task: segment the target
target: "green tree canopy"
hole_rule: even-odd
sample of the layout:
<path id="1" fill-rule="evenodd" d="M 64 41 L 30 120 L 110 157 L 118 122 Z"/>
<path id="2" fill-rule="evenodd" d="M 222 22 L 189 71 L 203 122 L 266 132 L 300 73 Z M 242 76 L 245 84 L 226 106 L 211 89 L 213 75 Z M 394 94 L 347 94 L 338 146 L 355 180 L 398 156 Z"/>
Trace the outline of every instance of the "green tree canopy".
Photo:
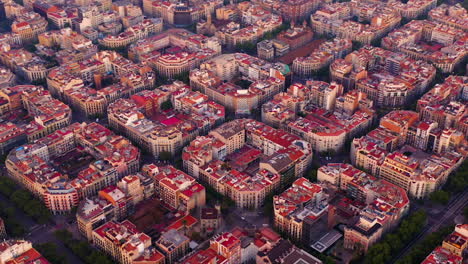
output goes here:
<path id="1" fill-rule="evenodd" d="M 161 110 L 169 110 L 173 108 L 173 104 L 172 104 L 171 100 L 168 100 L 164 102 L 161 105 Z"/>
<path id="2" fill-rule="evenodd" d="M 415 236 L 422 231 L 427 217 L 425 211 L 419 210 L 414 213 L 403 219 L 399 227 L 392 232 L 386 235 L 377 243 L 370 247 L 366 255 L 364 256 L 363 263 L 375 264 L 380 263 L 386 263 L 390 261 L 396 253 L 397 253 Z"/>
<path id="3" fill-rule="evenodd" d="M 172 159 L 172 156 L 171 152 L 165 151 L 163 151 L 159 153 L 159 159 L 163 161 L 168 161 Z"/>
<path id="4" fill-rule="evenodd" d="M 450 199 L 450 195 L 448 192 L 441 190 L 439 190 L 432 193 L 431 193 L 429 197 L 432 202 L 440 204 L 444 204 L 444 205 L 448 203 Z"/>

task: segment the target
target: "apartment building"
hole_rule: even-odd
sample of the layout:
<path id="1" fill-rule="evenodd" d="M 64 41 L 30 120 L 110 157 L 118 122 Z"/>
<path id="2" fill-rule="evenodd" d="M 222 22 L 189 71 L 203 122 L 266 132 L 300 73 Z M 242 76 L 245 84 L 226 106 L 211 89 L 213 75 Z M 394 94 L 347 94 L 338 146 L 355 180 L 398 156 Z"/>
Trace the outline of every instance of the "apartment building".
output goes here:
<path id="1" fill-rule="evenodd" d="M 44 201 L 47 207 L 55 214 L 62 214 L 70 212 L 72 208 L 78 205 L 79 200 L 95 195 L 103 188 L 115 183 L 124 176 L 136 172 L 139 168 L 139 161 L 140 155 L 139 150 L 126 139 L 113 133 L 97 123 L 83 124 L 74 123 L 34 142 L 17 148 L 10 152 L 7 158 L 6 165 L 8 173 L 13 179 L 32 192 L 35 196 Z M 69 180 L 58 170 L 54 166 L 54 161 L 65 155 L 73 155 L 72 150 L 77 148 L 84 150 L 96 160 L 79 170 L 76 178 Z"/>
<path id="2" fill-rule="evenodd" d="M 151 238 L 147 235 L 137 230 L 135 225 L 127 220 L 119 223 L 112 220 L 93 230 L 93 244 L 98 248 L 111 256 L 116 261 L 123 264 L 142 263 L 161 264 L 165 263 L 164 255 L 151 246 Z"/>
<path id="3" fill-rule="evenodd" d="M 241 241 L 237 238 L 231 233 L 222 233 L 215 236 L 210 240 L 210 249 L 214 250 L 217 254 L 222 256 L 226 259 L 228 263 L 237 264 L 241 264 Z"/>
<path id="4" fill-rule="evenodd" d="M 239 119 L 225 124 L 210 132 L 209 136 L 203 137 L 198 137 L 185 148 L 182 157 L 184 164 L 184 169 L 191 175 L 208 184 L 222 194 L 228 196 L 236 202 L 236 206 L 247 208 L 259 208 L 267 195 L 289 179 L 303 175 L 311 160 L 312 155 L 310 145 L 299 138 L 282 130 L 277 130 L 259 122 L 247 119 Z M 262 155 L 266 158 L 261 159 Z"/>
<path id="5" fill-rule="evenodd" d="M 189 245 L 190 239 L 180 232 L 172 229 L 170 231 L 164 232 L 156 242 L 156 247 L 164 254 L 166 259 L 165 263 L 169 264 L 176 263 L 189 252 Z"/>
<path id="6" fill-rule="evenodd" d="M 328 207 L 326 194 L 324 194 L 321 186 L 314 184 L 304 178 L 300 178 L 295 181 L 291 187 L 281 194 L 273 197 L 274 219 L 275 227 L 282 232 L 285 232 L 293 241 L 303 241 L 306 235 L 304 231 L 304 222 L 306 218 L 310 218 L 317 219 L 327 212 Z"/>
<path id="7" fill-rule="evenodd" d="M 347 197 L 364 205 L 358 214 L 358 221 L 345 227 L 344 244 L 346 248 L 361 250 L 366 252 L 370 246 L 380 240 L 381 236 L 396 226 L 407 212 L 409 208 L 409 198 L 404 189 L 385 180 L 379 179 L 349 165 L 351 164 L 334 163 L 320 167 L 317 174 L 318 180 L 322 183 L 326 182 L 334 185 L 340 189 L 345 191 Z M 328 218 L 335 223 L 334 214 Z M 392 211 L 392 214 L 385 214 L 384 211 Z"/>
<path id="8" fill-rule="evenodd" d="M 49 264 L 50 262 L 46 259 L 35 249 L 33 247 L 31 242 L 24 240 L 6 240 L 0 243 L 0 263 L 4 264 L 9 263 L 20 263 L 31 262 L 41 264 Z"/>
<path id="9" fill-rule="evenodd" d="M 173 155 L 185 145 L 202 133 L 207 133 L 209 129 L 224 120 L 225 113 L 224 107 L 208 99 L 208 97 L 198 92 L 194 92 L 190 91 L 190 87 L 180 82 L 175 82 L 172 84 L 161 87 L 152 91 L 143 91 L 131 96 L 129 99 L 120 99 L 111 104 L 107 109 L 110 126 L 120 131 L 134 141 L 138 145 L 158 158 L 161 152 L 168 152 Z M 173 109 L 166 109 L 162 112 L 161 105 L 166 102 L 172 102 Z"/>
<path id="10" fill-rule="evenodd" d="M 24 109 L 35 119 L 29 122 L 26 120 L 15 120 L 15 123 L 9 122 L 2 122 L 0 126 L 2 133 L 0 140 L 0 152 L 6 154 L 15 146 L 28 142 L 32 142 L 70 124 L 72 118 L 71 113 L 71 109 L 65 104 L 58 100 L 53 98 L 48 91 L 44 90 L 41 86 L 27 85 L 18 85 L 0 89 L 0 97 L 2 101 L 0 110 L 2 114 L 7 114 Z"/>
<path id="11" fill-rule="evenodd" d="M 195 208 L 200 208 L 204 206 L 206 202 L 205 188 L 201 184 L 197 183 L 195 179 L 170 165 L 167 166 L 152 168 L 152 176 L 155 182 L 155 192 L 164 202 L 172 208 L 188 213 Z"/>

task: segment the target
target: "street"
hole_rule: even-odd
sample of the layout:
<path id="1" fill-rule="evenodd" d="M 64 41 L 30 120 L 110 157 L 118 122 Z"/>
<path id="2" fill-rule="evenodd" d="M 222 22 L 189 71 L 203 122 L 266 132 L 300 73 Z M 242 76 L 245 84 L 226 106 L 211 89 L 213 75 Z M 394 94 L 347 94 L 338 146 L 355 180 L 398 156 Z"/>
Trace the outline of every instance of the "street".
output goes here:
<path id="1" fill-rule="evenodd" d="M 26 234 L 24 239 L 28 240 L 35 244 L 42 243 L 52 243 L 56 245 L 60 254 L 66 258 L 67 262 L 73 264 L 82 262 L 72 251 L 65 247 L 63 243 L 54 236 L 54 231 L 62 229 L 66 229 L 73 233 L 76 238 L 80 237 L 77 231 L 76 222 L 69 222 L 70 217 L 64 216 L 53 216 L 54 223 L 40 225 L 18 208 L 6 197 L 0 195 L 0 200 L 9 206 L 15 208 L 15 215 L 21 225 L 26 228 Z M 468 189 L 453 197 L 449 203 L 441 211 L 432 210 L 431 205 L 422 205 L 415 202 L 410 209 L 410 213 L 422 208 L 428 215 L 428 220 L 420 233 L 410 241 L 400 253 L 395 256 L 391 262 L 394 263 L 409 253 L 414 246 L 419 243 L 430 234 L 440 229 L 442 226 L 452 224 L 455 217 L 468 203 Z M 263 209 L 251 210 L 236 208 L 230 208 L 229 213 L 223 216 L 224 220 L 221 229 L 223 231 L 231 231 L 234 227 L 249 228 L 271 227 L 273 222 L 273 218 L 264 214 Z M 330 153 L 321 155 L 317 153 L 314 156 L 314 166 L 321 166 L 331 163 L 349 163 L 349 155 L 346 151 L 343 153 Z M 105 117 L 99 118 L 90 118 L 73 109 L 73 122 L 96 122 L 107 127 L 107 120 Z M 142 164 L 158 162 L 152 155 L 151 155 L 141 153 Z M 259 120 L 258 111 L 256 116 L 249 117 Z M 180 160 L 179 154 L 172 159 Z M 200 246 L 206 245 L 207 241 L 204 241 Z"/>
<path id="2" fill-rule="evenodd" d="M 15 208 L 15 214 L 16 218 L 20 223 L 26 230 L 26 234 L 24 239 L 32 242 L 33 244 L 38 243 L 45 243 L 49 242 L 55 244 L 59 250 L 60 254 L 64 255 L 68 263 L 73 264 L 79 264 L 83 262 L 76 256 L 57 239 L 54 235 L 54 231 L 60 228 L 51 224 L 46 224 L 40 225 L 35 222 L 32 218 L 27 215 L 21 210 L 14 205 L 9 199 L 4 196 L 0 194 L 0 201 L 9 206 Z"/>
<path id="3" fill-rule="evenodd" d="M 250 227 L 253 228 L 258 228 L 263 227 L 270 226 L 270 222 L 274 219 L 270 219 L 264 215 L 262 208 L 252 211 L 244 210 L 246 209 L 234 208 L 226 217 L 226 219 L 230 218 L 233 223 L 225 223 L 224 230 L 229 232 L 233 228 L 237 226 L 244 228 Z"/>
<path id="4" fill-rule="evenodd" d="M 412 247 L 417 244 L 421 241 L 428 235 L 437 231 L 441 227 L 452 223 L 457 213 L 461 211 L 464 207 L 468 205 L 468 189 L 463 192 L 457 195 L 451 199 L 450 203 L 446 205 L 445 209 L 440 212 L 434 216 L 430 215 L 428 216 L 428 220 L 426 225 L 422 232 L 409 243 L 390 263 L 394 263 L 409 253 Z"/>

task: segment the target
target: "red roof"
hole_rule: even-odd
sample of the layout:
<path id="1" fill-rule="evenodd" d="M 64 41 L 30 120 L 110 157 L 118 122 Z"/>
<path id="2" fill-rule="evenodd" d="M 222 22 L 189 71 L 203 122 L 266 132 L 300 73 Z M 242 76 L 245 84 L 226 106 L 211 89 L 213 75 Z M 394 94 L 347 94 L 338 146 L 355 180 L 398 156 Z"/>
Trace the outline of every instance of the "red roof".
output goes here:
<path id="1" fill-rule="evenodd" d="M 33 248 L 26 251 L 20 255 L 4 263 L 7 264 L 50 264 L 49 260 L 48 262 L 44 257 L 42 257 L 40 253 Z"/>
<path id="2" fill-rule="evenodd" d="M 184 226 L 184 220 L 185 222 L 185 226 L 190 227 L 197 223 L 198 222 L 197 219 L 190 215 L 187 215 L 178 220 L 173 223 L 166 228 L 168 230 L 172 229 L 179 230 Z"/>
<path id="3" fill-rule="evenodd" d="M 29 25 L 28 24 L 28 23 L 24 21 L 19 23 L 18 24 L 17 22 L 16 27 L 21 27 Z"/>
<path id="4" fill-rule="evenodd" d="M 174 126 L 182 122 L 181 120 L 175 117 L 172 117 L 163 121 L 161 121 L 161 123 L 167 126 Z"/>
<path id="5" fill-rule="evenodd" d="M 184 261 L 183 264 L 226 264 L 228 263 L 226 259 L 222 256 L 218 255 L 215 251 L 211 249 L 206 249 L 208 250 L 201 250 L 197 252 L 193 255 Z"/>

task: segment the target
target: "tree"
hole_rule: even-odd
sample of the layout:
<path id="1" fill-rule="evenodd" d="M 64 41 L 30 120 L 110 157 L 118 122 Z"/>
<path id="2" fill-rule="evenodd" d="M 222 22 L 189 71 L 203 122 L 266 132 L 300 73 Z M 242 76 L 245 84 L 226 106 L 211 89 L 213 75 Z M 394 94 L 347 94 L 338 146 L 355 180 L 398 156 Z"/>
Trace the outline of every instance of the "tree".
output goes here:
<path id="1" fill-rule="evenodd" d="M 187 234 L 187 223 L 188 223 L 186 219 L 184 218 L 182 221 L 183 228 L 183 232 L 186 236 Z"/>
<path id="2" fill-rule="evenodd" d="M 330 75 L 329 74 L 329 68 L 327 67 L 323 67 L 321 68 L 313 74 L 317 79 L 327 82 L 329 82 Z"/>
<path id="3" fill-rule="evenodd" d="M 42 224 L 47 222 L 50 218 L 50 214 L 49 210 L 45 207 L 43 203 L 35 199 L 32 199 L 32 195 L 28 191 L 23 189 L 20 189 L 14 192 L 13 192 L 10 198 L 14 203 L 28 215 L 35 219 L 37 221 Z"/>
<path id="4" fill-rule="evenodd" d="M 24 206 L 24 211 L 30 216 L 41 216 L 42 214 L 40 204 L 40 202 L 36 200 L 34 200 L 27 202 Z"/>
<path id="5" fill-rule="evenodd" d="M 223 196 L 221 205 L 221 209 L 224 214 L 231 208 L 235 206 L 235 202 L 227 196 Z"/>
<path id="6" fill-rule="evenodd" d="M 164 76 L 160 75 L 158 75 L 156 79 L 155 86 L 154 88 L 157 88 L 163 85 L 169 84 L 168 83 L 168 78 Z"/>
<path id="7" fill-rule="evenodd" d="M 46 80 L 44 79 L 36 79 L 38 80 L 34 80 L 30 83 L 33 85 L 46 87 L 47 85 Z"/>
<path id="8" fill-rule="evenodd" d="M 72 238 L 72 233 L 65 229 L 61 229 L 56 231 L 55 230 L 54 235 L 55 237 L 66 244 L 70 242 L 71 241 L 73 237 Z"/>
<path id="9" fill-rule="evenodd" d="M 24 49 L 25 49 L 30 52 L 34 53 L 37 49 L 35 45 L 32 43 L 28 43 L 24 45 L 23 44 Z"/>
<path id="10" fill-rule="evenodd" d="M 378 39 L 374 39 L 371 43 L 371 46 L 377 47 L 381 47 L 381 40 L 380 38 L 376 38 Z"/>
<path id="11" fill-rule="evenodd" d="M 385 235 L 383 239 L 379 242 L 370 247 L 366 255 L 364 256 L 363 263 L 386 263 L 391 260 L 392 256 L 396 253 L 400 251 L 412 238 L 422 231 L 425 222 L 427 217 L 425 211 L 420 210 L 408 216 L 406 219 L 403 219 L 399 227 L 392 232 Z"/>
<path id="12" fill-rule="evenodd" d="M 14 185 L 10 179 L 6 177 L 0 177 L 0 193 L 7 197 L 10 197 L 15 190 L 15 186 Z"/>
<path id="13" fill-rule="evenodd" d="M 273 193 L 267 194 L 264 200 L 264 205 L 263 209 L 265 216 L 267 216 L 270 218 L 272 218 L 274 214 L 273 201 Z"/>
<path id="14" fill-rule="evenodd" d="M 234 83 L 244 89 L 248 89 L 252 83 L 251 81 L 245 79 L 241 79 L 237 81 Z"/>
<path id="15" fill-rule="evenodd" d="M 274 38 L 275 37 L 273 33 L 274 32 L 268 32 L 264 34 L 262 38 L 262 40 L 269 40 Z"/>
<path id="16" fill-rule="evenodd" d="M 167 151 L 163 151 L 159 153 L 159 159 L 163 161 L 168 161 L 172 159 L 172 153 Z"/>
<path id="17" fill-rule="evenodd" d="M 4 221 L 5 227 L 10 237 L 23 237 L 26 231 L 24 227 L 20 224 L 19 223 L 15 216 L 16 212 L 15 208 L 6 206 L 4 203 L 0 204 L 0 217 L 2 217 Z"/>
<path id="18" fill-rule="evenodd" d="M 309 170 L 307 174 L 307 179 L 312 182 L 316 182 L 317 180 L 317 169 L 313 168 Z"/>
<path id="19" fill-rule="evenodd" d="M 169 110 L 173 108 L 173 104 L 172 104 L 171 100 L 168 100 L 166 101 L 161 104 L 161 109 L 164 110 Z"/>
<path id="20" fill-rule="evenodd" d="M 439 190 L 432 193 L 431 193 L 429 197 L 431 201 L 439 204 L 443 204 L 444 205 L 448 203 L 450 199 L 450 195 L 448 192 L 441 190 Z"/>
<path id="21" fill-rule="evenodd" d="M 354 41 L 353 39 L 352 44 L 352 49 L 354 50 L 358 50 L 364 46 L 363 44 L 357 41 Z"/>
<path id="22" fill-rule="evenodd" d="M 190 80 L 189 81 L 190 77 L 189 72 L 185 72 L 181 73 L 172 77 L 174 78 L 172 79 L 180 81 L 186 84 L 188 84 Z"/>
<path id="23" fill-rule="evenodd" d="M 187 27 L 185 28 L 188 30 L 192 32 L 197 33 L 197 28 L 196 30 L 197 23 L 193 23 Z"/>
<path id="24" fill-rule="evenodd" d="M 396 252 L 401 248 L 404 246 L 402 242 L 401 241 L 400 237 L 396 234 L 394 233 L 392 233 L 385 237 L 385 241 L 388 242 L 391 248 L 392 252 Z"/>
<path id="25" fill-rule="evenodd" d="M 11 27 L 12 21 L 4 18 L 3 17 L 0 21 L 0 32 L 9 32 L 11 31 Z"/>
<path id="26" fill-rule="evenodd" d="M 453 231 L 454 227 L 453 225 L 451 226 L 447 226 L 435 232 L 430 234 L 422 241 L 415 245 L 409 253 L 402 259 L 396 262 L 396 264 L 417 263 L 421 263 L 424 259 L 434 248 L 442 243 L 443 239 Z"/>
<path id="27" fill-rule="evenodd" d="M 23 208 L 24 208 L 23 205 L 24 205 L 29 201 L 31 200 L 31 196 L 30 193 L 22 190 L 17 190 L 11 195 L 10 199 L 17 205 Z"/>
<path id="28" fill-rule="evenodd" d="M 22 226 L 16 223 L 18 222 L 14 221 L 16 222 L 8 222 L 7 220 L 6 226 L 10 226 L 9 230 L 8 228 L 8 234 L 9 232 L 12 237 L 22 237 L 26 233 L 26 229 Z"/>
<path id="29" fill-rule="evenodd" d="M 49 69 L 55 67 L 59 65 L 58 61 L 53 57 L 49 56 L 45 56 L 44 59 L 46 61 L 45 66 L 48 70 Z"/>
<path id="30" fill-rule="evenodd" d="M 28 191 L 24 189 L 18 189 L 18 187 L 14 181 L 4 176 L 0 177 L 0 193 L 7 197 L 15 204 L 17 208 L 21 209 L 26 214 L 30 216 L 40 223 L 46 223 L 50 218 L 50 213 L 43 203 L 38 200 L 33 198 L 32 194 Z M 16 227 L 17 223 L 14 218 L 15 214 L 15 208 L 7 208 L 3 205 L 4 211 L 0 210 L 0 215 L 5 216 L 5 214 L 11 221 L 15 227 L 18 232 L 22 228 Z"/>
<path id="31" fill-rule="evenodd" d="M 103 264 L 109 264 L 113 263 L 111 259 L 105 253 L 101 252 L 94 248 L 90 246 L 87 242 L 78 240 L 73 238 L 72 234 L 68 230 L 62 229 L 63 230 L 58 230 L 54 232 L 55 237 L 63 242 L 67 248 L 68 248 L 76 255 L 85 263 L 90 264 L 98 263 Z"/>
<path id="32" fill-rule="evenodd" d="M 253 108 L 250 112 L 251 112 L 251 115 L 254 119 L 259 120 L 261 119 L 261 110 L 257 108 Z"/>
<path id="33" fill-rule="evenodd" d="M 111 264 L 113 263 L 108 256 L 107 256 L 102 253 L 95 250 L 90 256 L 91 263 L 107 264 Z"/>
<path id="34" fill-rule="evenodd" d="M 202 239 L 202 238 L 199 232 L 193 232 L 191 235 L 191 240 L 197 241 L 201 241 Z"/>
<path id="35" fill-rule="evenodd" d="M 251 42 L 248 42 L 244 43 L 239 43 L 235 46 L 236 50 L 250 54 L 255 54 L 256 50 L 256 44 L 255 44 Z"/>
<path id="36" fill-rule="evenodd" d="M 6 204 L 2 203 L 0 203 L 0 217 L 3 219 L 6 231 L 10 237 L 20 237 L 24 236 L 25 232 L 25 228 L 21 225 L 19 223 L 15 217 L 16 212 L 15 208 L 7 206 Z"/>
<path id="37" fill-rule="evenodd" d="M 457 193 L 462 191 L 468 188 L 468 160 L 465 160 L 462 165 L 449 177 L 448 182 L 444 187 L 444 190 L 449 192 L 450 193 Z"/>
<path id="38" fill-rule="evenodd" d="M 50 243 L 36 244 L 35 243 L 34 248 L 40 252 L 42 256 L 43 256 L 49 261 L 52 263 L 57 264 L 63 264 L 67 263 L 67 262 L 64 256 L 58 253 L 58 251 L 57 246 L 53 243 L 48 242 Z"/>
<path id="39" fill-rule="evenodd" d="M 224 164 L 221 164 L 221 169 L 226 170 L 224 171 L 229 171 L 231 168 L 230 164 L 226 162 L 222 163 Z"/>

